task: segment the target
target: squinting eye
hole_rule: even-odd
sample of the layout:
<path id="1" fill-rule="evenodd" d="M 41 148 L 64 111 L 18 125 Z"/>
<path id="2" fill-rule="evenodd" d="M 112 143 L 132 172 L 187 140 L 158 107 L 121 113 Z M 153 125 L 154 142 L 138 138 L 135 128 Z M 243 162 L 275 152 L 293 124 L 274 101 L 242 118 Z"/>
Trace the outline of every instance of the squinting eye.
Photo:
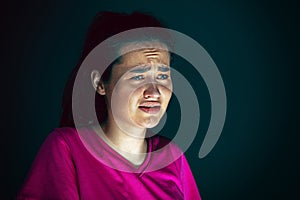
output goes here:
<path id="1" fill-rule="evenodd" d="M 164 80 L 169 78 L 170 77 L 166 74 L 161 74 L 157 76 L 157 79 Z"/>
<path id="2" fill-rule="evenodd" d="M 142 75 L 139 75 L 135 76 L 129 79 L 133 80 L 137 80 L 136 81 L 144 79 L 144 76 Z"/>

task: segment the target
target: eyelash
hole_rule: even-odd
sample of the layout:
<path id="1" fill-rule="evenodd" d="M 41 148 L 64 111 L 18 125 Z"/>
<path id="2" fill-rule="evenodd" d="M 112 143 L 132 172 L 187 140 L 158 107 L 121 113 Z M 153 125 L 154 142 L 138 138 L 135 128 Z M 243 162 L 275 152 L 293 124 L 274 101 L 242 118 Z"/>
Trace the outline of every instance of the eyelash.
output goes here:
<path id="1" fill-rule="evenodd" d="M 170 77 L 166 74 L 159 74 L 158 77 L 164 77 L 162 78 L 158 78 L 161 80 L 165 80 L 169 78 Z"/>
<path id="2" fill-rule="evenodd" d="M 169 78 L 170 77 L 166 74 L 159 74 L 157 77 L 157 79 L 161 80 L 165 80 Z M 129 79 L 133 80 L 138 81 L 145 79 L 144 78 L 144 76 L 142 75 L 138 75 L 136 76 L 135 76 Z"/>
<path id="3" fill-rule="evenodd" d="M 139 75 L 135 76 L 129 79 L 137 81 L 144 79 L 144 76 L 142 75 Z"/>

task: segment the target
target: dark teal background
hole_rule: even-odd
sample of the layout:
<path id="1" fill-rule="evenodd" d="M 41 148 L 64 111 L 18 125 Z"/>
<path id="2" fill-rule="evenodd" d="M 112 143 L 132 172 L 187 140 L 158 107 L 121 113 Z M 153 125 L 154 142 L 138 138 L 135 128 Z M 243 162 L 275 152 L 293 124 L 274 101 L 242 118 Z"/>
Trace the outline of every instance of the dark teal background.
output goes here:
<path id="1" fill-rule="evenodd" d="M 110 1 L 44 1 L 31 0 L 24 2 L 14 0 L 1 6 L 1 99 L 2 111 L 1 150 L 3 161 L 1 165 L 1 186 L 0 199 L 10 199 L 20 187 L 41 144 L 49 132 L 58 125 L 63 88 L 69 74 L 78 60 L 87 28 L 96 12 L 105 10 L 125 12 L 142 11 L 150 13 L 162 20 L 167 26 L 190 36 L 200 43 L 208 52 L 216 63 L 223 78 L 227 94 L 228 109 L 225 127 L 217 144 L 211 153 L 202 160 L 197 156 L 209 122 L 209 98 L 202 79 L 194 76 L 192 69 L 183 70 L 197 91 L 200 103 L 201 117 L 200 128 L 196 138 L 186 154 L 202 196 L 204 200 L 235 199 L 295 199 L 300 187 L 298 170 L 299 150 L 299 131 L 296 126 L 299 121 L 297 106 L 297 81 L 299 63 L 295 61 L 298 51 L 299 24 L 296 13 L 298 6 L 291 1 L 193 1 L 189 0 L 181 1 L 140 1 L 136 0 Z"/>

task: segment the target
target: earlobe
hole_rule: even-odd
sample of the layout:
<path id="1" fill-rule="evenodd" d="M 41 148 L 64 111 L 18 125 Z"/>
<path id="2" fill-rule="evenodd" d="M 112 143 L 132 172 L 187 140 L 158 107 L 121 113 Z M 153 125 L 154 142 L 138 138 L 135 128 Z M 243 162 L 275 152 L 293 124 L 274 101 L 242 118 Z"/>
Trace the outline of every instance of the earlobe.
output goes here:
<path id="1" fill-rule="evenodd" d="M 106 95 L 105 89 L 104 85 L 102 81 L 100 81 L 97 87 L 97 92 L 101 95 Z"/>
<path id="2" fill-rule="evenodd" d="M 105 88 L 103 82 L 102 83 L 99 71 L 95 70 L 94 69 L 91 73 L 91 78 L 92 84 L 94 88 L 100 95 L 104 95 L 106 94 L 105 92 Z"/>

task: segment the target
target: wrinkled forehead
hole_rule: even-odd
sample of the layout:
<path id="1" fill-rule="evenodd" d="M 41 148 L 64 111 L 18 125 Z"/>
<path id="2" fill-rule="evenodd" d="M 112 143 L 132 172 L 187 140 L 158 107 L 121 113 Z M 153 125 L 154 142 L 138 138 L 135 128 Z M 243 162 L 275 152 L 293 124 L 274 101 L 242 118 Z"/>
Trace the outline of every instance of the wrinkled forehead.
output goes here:
<path id="1" fill-rule="evenodd" d="M 122 58 L 122 63 L 130 67 L 136 66 L 142 64 L 161 63 L 165 65 L 169 65 L 170 63 L 170 57 L 168 49 L 166 45 L 160 42 L 156 41 L 153 41 L 149 42 L 134 42 L 128 43 L 122 46 L 119 51 L 119 54 Z"/>
<path id="2" fill-rule="evenodd" d="M 113 73 L 118 77 L 128 72 L 134 68 L 142 68 L 147 69 L 150 67 L 153 69 L 157 69 L 162 66 L 166 67 L 170 67 L 170 57 L 168 49 L 163 43 L 157 42 L 140 42 L 138 43 L 130 43 L 123 45 L 120 49 L 120 54 L 119 54 L 121 58 L 119 62 L 113 69 Z"/>
<path id="3" fill-rule="evenodd" d="M 146 49 L 150 50 L 154 52 L 169 52 L 168 47 L 164 44 L 162 42 L 156 41 L 139 41 L 135 42 L 130 42 L 123 44 L 121 48 L 120 48 L 118 53 L 120 57 L 121 56 L 131 52 L 138 51 L 144 49 Z"/>

